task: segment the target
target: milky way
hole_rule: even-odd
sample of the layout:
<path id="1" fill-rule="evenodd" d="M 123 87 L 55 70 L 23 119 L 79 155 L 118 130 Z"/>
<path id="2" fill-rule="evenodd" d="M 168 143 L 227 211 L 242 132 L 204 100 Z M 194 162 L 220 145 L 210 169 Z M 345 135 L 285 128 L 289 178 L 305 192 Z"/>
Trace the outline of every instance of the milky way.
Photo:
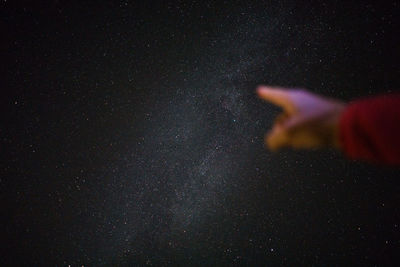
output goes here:
<path id="1" fill-rule="evenodd" d="M 4 110 L 6 127 L 0 127 L 3 157 L 0 180 L 4 210 L 4 266 L 143 266 L 221 266 L 228 265 L 259 266 L 314 266 L 389 264 L 396 260 L 399 243 L 398 171 L 350 161 L 336 151 L 283 151 L 274 154 L 263 148 L 263 137 L 281 110 L 256 98 L 254 91 L 258 84 L 304 87 L 313 92 L 346 100 L 399 88 L 397 36 L 399 26 L 393 17 L 398 3 L 340 3 L 333 1 L 306 4 L 296 1 L 227 3 L 223 1 L 213 3 L 190 1 L 135 2 L 83 3 L 16 4 L 6 1 L 2 10 L 4 41 L 0 47 L 4 60 Z"/>

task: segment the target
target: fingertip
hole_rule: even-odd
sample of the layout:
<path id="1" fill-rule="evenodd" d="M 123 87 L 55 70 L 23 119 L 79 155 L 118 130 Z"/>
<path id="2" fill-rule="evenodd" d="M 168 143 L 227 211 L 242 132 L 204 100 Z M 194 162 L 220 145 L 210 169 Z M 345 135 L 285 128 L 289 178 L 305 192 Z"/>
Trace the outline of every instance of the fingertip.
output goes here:
<path id="1" fill-rule="evenodd" d="M 264 85 L 259 85 L 256 90 L 257 95 L 262 99 L 267 100 L 269 100 L 272 89 L 271 87 Z"/>
<path id="2" fill-rule="evenodd" d="M 264 148 L 269 151 L 274 152 L 275 150 L 269 145 L 268 140 L 269 139 L 265 138 L 264 143 Z"/>
<path id="3" fill-rule="evenodd" d="M 256 89 L 256 92 L 259 94 L 265 92 L 266 92 L 272 89 L 270 86 L 264 85 L 260 84 L 262 85 L 258 85 Z"/>
<path id="4" fill-rule="evenodd" d="M 256 94 L 260 96 L 260 93 L 263 87 L 263 85 L 259 85 L 256 87 L 256 91 L 255 89 Z"/>

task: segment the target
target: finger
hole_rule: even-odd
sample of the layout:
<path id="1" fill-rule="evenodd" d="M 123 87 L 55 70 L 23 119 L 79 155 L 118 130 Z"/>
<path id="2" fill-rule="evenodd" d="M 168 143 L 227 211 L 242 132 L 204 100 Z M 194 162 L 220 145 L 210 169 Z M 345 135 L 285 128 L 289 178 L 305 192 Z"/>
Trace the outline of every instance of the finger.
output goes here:
<path id="1" fill-rule="evenodd" d="M 297 149 L 310 149 L 319 147 L 323 146 L 326 142 L 321 134 L 321 128 L 314 124 L 312 118 L 300 116 L 294 116 L 288 120 L 281 125 L 281 127 L 287 134 L 287 139 L 286 146 L 291 147 Z"/>
<path id="2" fill-rule="evenodd" d="M 283 128 L 278 125 L 275 125 L 272 130 L 265 135 L 265 139 L 264 141 L 267 148 L 272 151 L 276 151 L 284 147 L 287 147 L 290 143 L 289 137 L 287 131 Z"/>
<path id="3" fill-rule="evenodd" d="M 290 95 L 290 91 L 287 89 L 279 87 L 275 87 L 265 86 L 262 85 L 257 88 L 257 93 L 259 97 L 276 105 L 281 107 L 286 111 L 289 113 L 293 113 L 294 109 L 294 105 L 292 100 L 291 99 Z"/>
<path id="4" fill-rule="evenodd" d="M 291 117 L 285 112 L 283 112 L 276 117 L 272 130 L 265 135 L 265 144 L 268 149 L 274 151 L 278 150 L 283 147 L 287 146 L 289 141 L 287 132 L 285 128 L 287 122 L 285 121 L 290 120 Z"/>
<path id="5" fill-rule="evenodd" d="M 290 143 L 289 146 L 295 149 L 312 149 L 320 147 L 322 147 L 324 144 L 323 140 L 322 140 L 316 135 L 311 132 L 307 131 L 298 130 L 296 131 L 291 133 Z"/>
<path id="6" fill-rule="evenodd" d="M 273 127 L 271 131 L 265 135 L 265 144 L 269 150 L 275 151 L 285 147 L 299 147 L 298 142 L 302 143 L 304 137 L 297 135 L 298 129 L 301 129 L 304 124 L 306 120 L 300 116 L 289 116 L 285 113 L 281 113 L 276 119 Z"/>

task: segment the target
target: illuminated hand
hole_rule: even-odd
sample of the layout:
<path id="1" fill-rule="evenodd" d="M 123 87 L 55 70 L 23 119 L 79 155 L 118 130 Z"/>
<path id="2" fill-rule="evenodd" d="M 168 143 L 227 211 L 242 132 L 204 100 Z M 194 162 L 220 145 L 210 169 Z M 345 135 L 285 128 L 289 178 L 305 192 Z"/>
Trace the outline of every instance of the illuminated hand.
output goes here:
<path id="1" fill-rule="evenodd" d="M 329 146 L 339 148 L 338 127 L 340 116 L 346 104 L 337 100 L 319 96 L 305 90 L 299 89 L 292 89 L 264 86 L 257 87 L 257 93 L 260 98 L 279 106 L 283 109 L 283 113 L 277 117 L 272 129 L 265 135 L 265 144 L 269 149 L 274 151 L 284 147 L 290 147 L 298 149 L 309 149 Z"/>

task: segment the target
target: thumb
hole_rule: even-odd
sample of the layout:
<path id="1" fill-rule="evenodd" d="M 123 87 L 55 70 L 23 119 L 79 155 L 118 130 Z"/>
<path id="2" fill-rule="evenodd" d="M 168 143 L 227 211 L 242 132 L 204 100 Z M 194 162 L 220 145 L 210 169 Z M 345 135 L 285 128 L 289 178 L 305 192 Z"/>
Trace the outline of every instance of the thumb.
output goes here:
<path id="1" fill-rule="evenodd" d="M 280 149 L 286 147 L 292 146 L 293 141 L 292 138 L 293 138 L 292 133 L 294 132 L 303 125 L 307 122 L 307 119 L 301 116 L 292 116 L 284 120 L 281 120 L 275 123 L 271 131 L 268 132 L 265 137 L 265 144 L 270 150 L 275 151 Z"/>
<path id="2" fill-rule="evenodd" d="M 266 146 L 269 150 L 274 151 L 278 150 L 289 145 L 290 143 L 288 132 L 284 126 L 285 125 L 279 124 L 275 124 L 273 128 L 265 135 L 265 137 L 264 141 Z"/>

